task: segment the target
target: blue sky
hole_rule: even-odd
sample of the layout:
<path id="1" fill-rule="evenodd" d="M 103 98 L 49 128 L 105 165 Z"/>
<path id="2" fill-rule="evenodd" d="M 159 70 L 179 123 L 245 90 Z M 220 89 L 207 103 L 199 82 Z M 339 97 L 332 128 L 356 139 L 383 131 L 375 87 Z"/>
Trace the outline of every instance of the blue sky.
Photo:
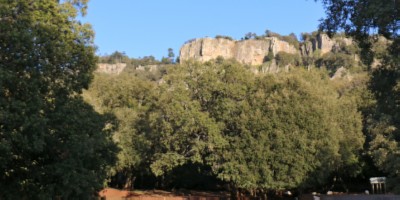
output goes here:
<path id="1" fill-rule="evenodd" d="M 83 21 L 91 24 L 96 33 L 95 42 L 98 47 L 98 55 L 110 54 L 115 51 L 125 52 L 130 57 L 135 58 L 152 55 L 159 59 L 168 54 L 167 48 L 173 48 L 176 56 L 184 42 L 192 38 L 211 37 L 218 35 L 227 35 L 239 39 L 249 32 L 254 32 L 260 35 L 264 33 L 266 29 L 285 35 L 292 33 L 298 35 L 303 32 L 311 32 L 317 30 L 319 19 L 324 18 L 324 11 L 321 3 L 310 0 L 170 0 L 166 1 L 162 0 L 90 0 L 88 12 Z"/>

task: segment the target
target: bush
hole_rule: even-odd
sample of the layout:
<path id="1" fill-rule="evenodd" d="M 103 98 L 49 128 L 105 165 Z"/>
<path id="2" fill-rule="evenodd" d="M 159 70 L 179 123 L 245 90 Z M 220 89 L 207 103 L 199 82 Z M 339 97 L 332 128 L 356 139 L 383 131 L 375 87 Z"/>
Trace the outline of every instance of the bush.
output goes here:
<path id="1" fill-rule="evenodd" d="M 316 65 L 319 67 L 326 67 L 327 70 L 331 72 L 330 73 L 331 75 L 336 72 L 337 69 L 341 67 L 346 67 L 344 68 L 350 69 L 355 65 L 355 61 L 351 54 L 350 55 L 343 53 L 334 53 L 330 52 L 326 54 L 325 54 L 319 59 L 316 61 Z"/>
<path id="2" fill-rule="evenodd" d="M 300 65 L 301 60 L 299 55 L 297 54 L 292 54 L 284 52 L 278 52 L 275 57 L 276 61 L 278 66 L 285 66 L 291 64 L 296 65 L 296 66 Z"/>
<path id="3" fill-rule="evenodd" d="M 196 41 L 196 39 L 195 38 L 187 40 L 184 44 L 186 44 Z"/>
<path id="4" fill-rule="evenodd" d="M 280 39 L 287 42 L 292 45 L 297 49 L 301 48 L 300 47 L 300 44 L 296 37 L 292 35 L 288 35 L 290 36 L 281 36 Z"/>
<path id="5" fill-rule="evenodd" d="M 232 37 L 223 35 L 216 35 L 215 38 L 218 39 L 226 39 L 231 41 L 235 41 L 234 40 Z"/>
<path id="6" fill-rule="evenodd" d="M 263 62 L 265 63 L 271 61 L 275 58 L 272 51 L 270 50 L 266 56 L 264 58 Z"/>
<path id="7" fill-rule="evenodd" d="M 282 36 L 280 34 L 273 32 L 269 30 L 266 30 L 265 32 L 265 36 L 268 37 L 276 37 L 280 38 Z"/>

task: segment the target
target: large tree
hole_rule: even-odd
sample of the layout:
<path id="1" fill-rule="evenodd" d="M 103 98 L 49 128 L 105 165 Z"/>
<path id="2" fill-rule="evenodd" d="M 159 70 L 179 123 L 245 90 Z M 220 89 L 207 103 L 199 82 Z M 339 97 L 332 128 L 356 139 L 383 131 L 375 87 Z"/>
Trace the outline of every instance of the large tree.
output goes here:
<path id="1" fill-rule="evenodd" d="M 378 33 L 388 38 L 397 36 L 399 33 L 399 24 L 400 16 L 399 18 L 400 2 L 393 0 L 321 0 L 325 6 L 327 17 L 322 22 L 321 26 L 323 29 L 333 33 L 339 31 L 343 30 L 349 33 L 360 35 L 367 35 L 371 33 Z"/>
<path id="2" fill-rule="evenodd" d="M 213 166 L 219 178 L 233 183 L 236 187 L 252 191 L 261 190 L 281 190 L 290 188 L 307 187 L 326 184 L 330 176 L 343 176 L 342 169 L 347 167 L 352 176 L 360 167 L 358 157 L 364 140 L 361 131 L 361 119 L 354 103 L 346 99 L 339 98 L 325 74 L 317 72 L 307 72 L 299 70 L 288 73 L 283 73 L 261 77 L 252 83 L 251 78 L 239 79 L 245 75 L 230 75 L 232 77 L 225 82 L 227 89 L 215 96 L 217 109 L 211 114 L 225 123 L 224 138 L 229 142 L 228 146 L 217 152 Z M 312 181 L 307 177 L 315 177 Z"/>
<path id="3" fill-rule="evenodd" d="M 154 173 L 160 175 L 188 163 L 197 163 L 209 166 L 218 178 L 229 183 L 234 188 L 253 192 L 257 191 L 280 190 L 304 186 L 308 187 L 326 183 L 330 176 L 348 176 L 356 174 L 360 170 L 359 155 L 364 140 L 361 130 L 361 119 L 354 102 L 346 98 L 340 98 L 326 74 L 322 72 L 309 72 L 301 70 L 285 73 L 257 77 L 238 63 L 233 61 L 212 61 L 203 64 L 187 62 L 168 71 L 168 75 L 164 77 L 165 84 L 161 85 L 159 98 L 156 109 L 152 110 L 149 115 L 150 130 L 155 152 L 151 166 Z M 349 174 L 342 174 L 345 167 Z M 310 174 L 317 178 L 309 180 Z"/>
<path id="4" fill-rule="evenodd" d="M 93 43 L 93 32 L 89 25 L 81 23 L 75 19 L 79 13 L 84 12 L 87 1 L 71 0 L 64 1 L 44 0 L 39 1 L 29 0 L 0 0 L 0 139 L 0 199 L 48 199 L 52 198 L 73 199 L 86 199 L 94 195 L 96 190 L 101 187 L 106 176 L 107 167 L 114 159 L 115 148 L 110 137 L 110 133 L 104 126 L 107 121 L 107 117 L 97 113 L 79 97 L 82 89 L 87 87 L 92 77 L 92 73 L 96 66 L 95 49 Z"/>
<path id="5" fill-rule="evenodd" d="M 400 20 L 400 2 L 395 0 L 356 0 L 352 1 L 336 0 L 322 0 L 326 8 L 327 18 L 322 21 L 321 28 L 331 33 L 343 30 L 356 38 L 362 48 L 364 61 L 368 64 L 372 62 L 374 52 L 371 43 L 375 40 L 382 36 L 390 41 L 386 52 L 383 56 L 379 55 L 381 62 L 380 66 L 372 71 L 372 77 L 370 83 L 370 89 L 375 96 L 377 102 L 372 115 L 366 116 L 366 127 L 367 141 L 371 156 L 377 166 L 388 174 L 394 179 L 390 179 L 391 185 L 397 187 L 394 189 L 400 193 L 400 188 L 398 182 L 400 179 L 400 172 L 394 169 L 399 168 L 400 164 L 400 125 L 399 95 L 400 75 L 400 40 L 399 36 Z"/>
<path id="6" fill-rule="evenodd" d="M 399 45 L 400 41 L 398 37 L 400 32 L 399 30 L 400 26 L 400 2 L 395 0 L 321 0 L 324 4 L 327 16 L 322 22 L 320 26 L 321 30 L 327 31 L 330 35 L 337 32 L 344 32 L 354 37 L 362 48 L 362 56 L 365 63 L 370 64 L 373 62 L 373 52 L 370 50 L 372 41 L 370 37 L 372 35 L 380 35 L 388 39 L 392 39 L 394 40 L 391 53 L 398 56 Z"/>
<path id="7" fill-rule="evenodd" d="M 148 166 L 149 166 L 148 159 L 151 155 L 151 142 L 148 140 L 146 131 L 147 123 L 142 123 L 145 119 L 146 112 L 151 108 L 155 100 L 155 83 L 148 80 L 143 80 L 128 73 L 123 73 L 117 76 L 112 76 L 101 74 L 96 74 L 95 78 L 92 83 L 89 89 L 84 92 L 84 96 L 86 101 L 95 106 L 96 110 L 103 113 L 111 113 L 115 116 L 117 128 L 113 135 L 113 140 L 117 143 L 121 150 L 118 154 L 118 160 L 116 164 L 113 168 L 113 174 L 117 174 L 114 183 L 120 187 L 133 188 L 135 180 L 141 175 L 145 175 L 149 173 Z"/>

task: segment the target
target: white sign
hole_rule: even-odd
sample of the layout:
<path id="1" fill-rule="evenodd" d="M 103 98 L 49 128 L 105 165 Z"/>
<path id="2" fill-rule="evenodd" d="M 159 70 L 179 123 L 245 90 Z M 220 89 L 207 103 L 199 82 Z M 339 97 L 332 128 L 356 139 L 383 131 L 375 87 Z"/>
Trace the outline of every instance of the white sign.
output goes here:
<path id="1" fill-rule="evenodd" d="M 385 183 L 386 181 L 386 177 L 371 177 L 370 180 L 371 185 L 372 184 Z"/>

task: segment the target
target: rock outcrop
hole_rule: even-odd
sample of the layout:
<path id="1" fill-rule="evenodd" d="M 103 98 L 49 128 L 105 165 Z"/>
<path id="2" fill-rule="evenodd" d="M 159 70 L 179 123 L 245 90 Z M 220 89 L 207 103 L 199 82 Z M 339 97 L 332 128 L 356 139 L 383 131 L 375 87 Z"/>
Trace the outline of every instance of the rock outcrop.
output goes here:
<path id="1" fill-rule="evenodd" d="M 348 70 L 344 67 L 340 67 L 340 68 L 336 70 L 336 71 L 330 79 L 333 80 L 342 79 L 346 79 L 350 81 L 352 80 L 352 76 L 349 74 L 349 70 Z"/>
<path id="2" fill-rule="evenodd" d="M 300 47 L 300 51 L 302 56 L 308 56 L 312 55 L 316 48 L 316 43 L 311 41 L 305 41 Z"/>
<path id="3" fill-rule="evenodd" d="M 332 48 L 336 45 L 336 42 L 330 38 L 329 37 L 328 35 L 324 34 L 318 34 L 317 37 L 316 44 L 314 46 L 318 47 L 313 49 L 319 49 L 321 51 L 321 55 L 325 54 L 329 52 L 331 52 Z"/>
<path id="4" fill-rule="evenodd" d="M 266 38 L 255 40 L 245 40 L 237 41 L 221 38 L 216 39 L 212 38 L 203 38 L 194 40 L 183 45 L 180 51 L 180 60 L 185 61 L 191 59 L 202 62 L 208 61 L 212 59 L 216 59 L 217 57 L 221 56 L 226 59 L 232 58 L 244 64 L 255 65 L 261 65 L 270 51 L 275 55 L 279 52 L 285 52 L 293 54 L 300 53 L 293 45 L 291 45 L 287 42 L 274 37 L 266 37 Z"/>
<path id="5" fill-rule="evenodd" d="M 231 40 L 221 38 L 217 39 L 207 38 L 202 38 L 200 39 L 196 39 L 192 41 L 187 43 L 181 47 L 180 54 L 180 61 L 184 61 L 186 60 L 193 59 L 202 62 L 217 58 L 219 56 L 226 58 L 233 58 L 235 45 L 236 42 Z"/>
<path id="6" fill-rule="evenodd" d="M 353 40 L 348 38 L 342 37 L 338 37 L 334 39 L 330 38 L 327 34 L 321 33 L 314 38 L 310 40 L 306 41 L 303 42 L 300 47 L 300 51 L 302 56 L 311 56 L 315 51 L 319 50 L 321 55 L 331 52 L 336 48 L 338 48 L 342 45 L 348 46 L 353 44 Z"/>
<path id="7" fill-rule="evenodd" d="M 106 64 L 108 63 L 99 63 L 97 68 L 96 71 L 97 72 L 111 74 L 119 74 L 125 69 L 126 65 L 126 63 Z"/>
<path id="8" fill-rule="evenodd" d="M 264 61 L 269 52 L 272 52 L 274 56 L 279 52 L 284 52 L 294 54 L 300 53 L 303 56 L 313 56 L 314 52 L 318 50 L 320 55 L 323 55 L 329 52 L 331 52 L 343 45 L 352 45 L 353 43 L 352 39 L 341 37 L 336 37 L 335 39 L 331 39 L 328 35 L 321 33 L 308 40 L 303 42 L 299 49 L 285 41 L 282 40 L 276 37 L 267 37 L 260 39 L 241 40 L 239 41 L 223 38 L 202 38 L 193 40 L 183 45 L 180 50 L 180 60 L 185 61 L 191 59 L 202 62 L 208 61 L 212 59 L 215 59 L 220 56 L 226 59 L 232 58 L 244 64 L 253 65 L 261 65 Z"/>
<path id="9" fill-rule="evenodd" d="M 144 65 L 146 66 L 138 65 L 140 66 L 136 67 L 136 70 L 144 71 L 155 72 L 159 67 L 159 65 Z"/>

